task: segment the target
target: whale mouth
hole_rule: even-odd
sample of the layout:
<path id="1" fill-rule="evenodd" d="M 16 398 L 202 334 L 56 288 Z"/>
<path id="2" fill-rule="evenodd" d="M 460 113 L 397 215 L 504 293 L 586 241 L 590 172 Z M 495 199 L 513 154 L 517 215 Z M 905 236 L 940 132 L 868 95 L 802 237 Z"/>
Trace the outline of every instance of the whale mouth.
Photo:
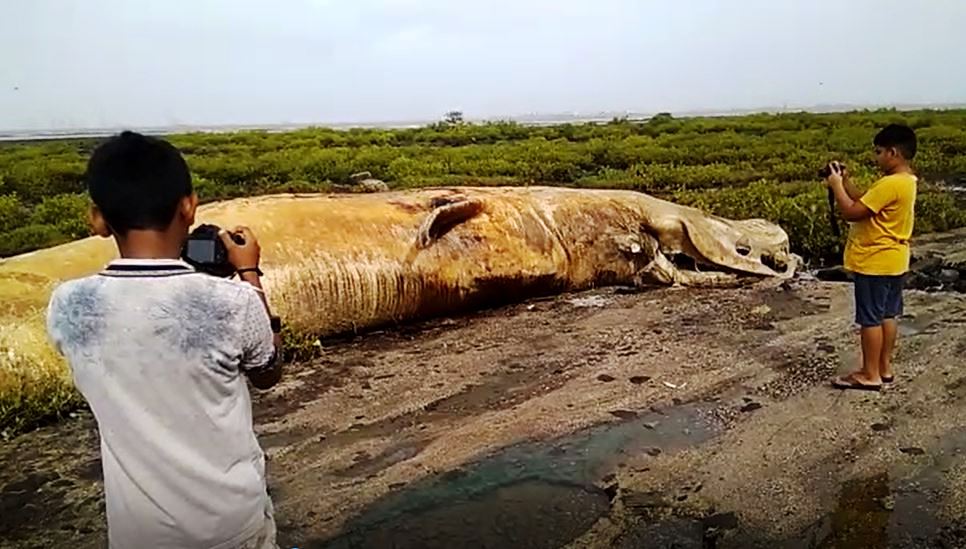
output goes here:
<path id="1" fill-rule="evenodd" d="M 711 263 L 682 252 L 669 254 L 668 258 L 673 265 L 680 270 L 696 272 L 713 272 L 732 273 L 739 277 L 751 277 L 760 278 L 761 275 L 749 273 L 743 270 L 730 268 L 728 265 Z M 757 259 L 766 268 L 774 272 L 774 276 L 781 276 L 789 270 L 791 262 L 787 254 L 764 254 Z M 739 250 L 738 255 L 747 256 Z"/>
<path id="2" fill-rule="evenodd" d="M 644 265 L 638 274 L 641 283 L 681 284 L 694 286 L 707 285 L 729 285 L 770 278 L 785 279 L 793 277 L 802 259 L 789 251 L 789 240 L 786 233 L 776 225 L 761 219 L 734 221 L 701 214 L 680 216 L 644 227 L 639 235 L 621 238 L 617 245 L 627 254 L 634 254 L 641 258 Z"/>

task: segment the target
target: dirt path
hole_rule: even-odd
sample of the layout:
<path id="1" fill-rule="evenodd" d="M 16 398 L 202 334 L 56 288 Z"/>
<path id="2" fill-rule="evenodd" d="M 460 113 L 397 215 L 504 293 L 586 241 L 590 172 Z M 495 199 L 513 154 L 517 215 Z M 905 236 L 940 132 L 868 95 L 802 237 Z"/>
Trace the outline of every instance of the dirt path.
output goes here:
<path id="1" fill-rule="evenodd" d="M 881 394 L 828 389 L 828 377 L 857 361 L 857 333 L 852 329 L 849 285 L 801 281 L 778 287 L 765 285 L 729 290 L 657 290 L 632 294 L 610 289 L 531 302 L 459 319 L 439 321 L 326 346 L 323 360 L 292 367 L 283 386 L 256 399 L 256 422 L 266 452 L 283 547 L 671 547 L 809 547 L 966 547 L 966 295 L 909 291 L 897 363 L 897 383 Z M 76 419 L 22 436 L 0 448 L 0 538 L 4 547 L 103 547 L 104 535 L 96 440 L 91 419 L 82 413 Z"/>

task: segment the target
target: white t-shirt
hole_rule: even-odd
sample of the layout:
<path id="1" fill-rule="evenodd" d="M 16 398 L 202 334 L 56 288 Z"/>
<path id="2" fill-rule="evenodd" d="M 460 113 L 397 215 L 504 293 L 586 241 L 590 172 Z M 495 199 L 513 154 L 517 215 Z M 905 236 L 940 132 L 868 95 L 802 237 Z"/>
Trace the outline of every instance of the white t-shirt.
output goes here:
<path id="1" fill-rule="evenodd" d="M 74 382 L 91 407 L 100 431 L 109 540 L 111 548 L 229 548 L 258 533 L 263 523 L 268 502 L 263 454 L 253 430 L 250 396 L 243 371 L 271 365 L 275 351 L 269 318 L 254 286 L 195 272 L 188 264 L 175 260 L 116 260 L 96 275 L 63 283 L 52 293 L 46 322 L 51 340 L 71 366 Z"/>

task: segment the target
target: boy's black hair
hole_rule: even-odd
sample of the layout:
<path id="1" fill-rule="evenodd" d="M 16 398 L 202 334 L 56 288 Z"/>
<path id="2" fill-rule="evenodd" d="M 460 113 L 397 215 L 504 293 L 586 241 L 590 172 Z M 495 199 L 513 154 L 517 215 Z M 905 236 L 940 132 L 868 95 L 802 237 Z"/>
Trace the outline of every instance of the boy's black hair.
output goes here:
<path id="1" fill-rule="evenodd" d="M 177 149 L 166 141 L 129 131 L 125 131 L 101 144 L 93 153 L 88 163 L 85 181 L 92 200 L 99 209 L 112 231 L 122 235 L 133 229 L 146 230 L 163 230 L 169 226 L 175 215 L 179 202 L 192 193 L 191 177 L 187 164 Z"/>
<path id="2" fill-rule="evenodd" d="M 881 147 L 895 147 L 902 155 L 907 160 L 911 160 L 915 157 L 917 150 L 917 139 L 914 131 L 909 127 L 905 125 L 895 124 L 890 124 L 881 130 L 874 138 L 873 145 Z"/>

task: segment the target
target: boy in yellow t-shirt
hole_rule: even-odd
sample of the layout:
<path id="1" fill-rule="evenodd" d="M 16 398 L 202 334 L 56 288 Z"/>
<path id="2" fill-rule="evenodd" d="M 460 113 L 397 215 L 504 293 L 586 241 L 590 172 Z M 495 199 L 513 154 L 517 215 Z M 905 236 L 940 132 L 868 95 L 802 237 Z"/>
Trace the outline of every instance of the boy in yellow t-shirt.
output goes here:
<path id="1" fill-rule="evenodd" d="M 913 230 L 917 180 L 909 164 L 916 154 L 917 141 L 914 131 L 907 126 L 892 124 L 880 131 L 873 140 L 877 164 L 885 174 L 864 194 L 858 191 L 841 165 L 833 161 L 826 183 L 833 192 L 844 218 L 852 223 L 844 255 L 845 269 L 853 274 L 855 291 L 856 321 L 861 327 L 862 369 L 832 381 L 834 386 L 843 389 L 880 390 L 883 383 L 890 383 L 894 380 L 891 357 L 897 337 L 897 318 L 903 311 L 903 279 L 910 262 L 910 240 Z"/>

